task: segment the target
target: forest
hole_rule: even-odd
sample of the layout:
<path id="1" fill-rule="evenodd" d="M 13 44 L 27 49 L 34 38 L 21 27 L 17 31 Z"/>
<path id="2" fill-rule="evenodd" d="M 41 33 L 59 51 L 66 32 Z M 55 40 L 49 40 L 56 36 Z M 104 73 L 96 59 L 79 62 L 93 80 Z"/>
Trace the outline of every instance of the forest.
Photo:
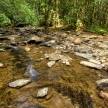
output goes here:
<path id="1" fill-rule="evenodd" d="M 100 33 L 105 35 L 108 29 L 107 27 L 108 25 L 108 1 L 106 0 L 65 0 L 61 1 L 63 0 L 2 0 L 4 1 L 0 1 L 0 27 L 7 26 L 14 24 L 14 26 L 26 25 L 39 26 L 44 26 L 47 30 L 49 26 L 50 27 L 55 27 L 66 26 L 72 29 L 77 30 L 81 29 L 88 30 L 92 32 Z"/>

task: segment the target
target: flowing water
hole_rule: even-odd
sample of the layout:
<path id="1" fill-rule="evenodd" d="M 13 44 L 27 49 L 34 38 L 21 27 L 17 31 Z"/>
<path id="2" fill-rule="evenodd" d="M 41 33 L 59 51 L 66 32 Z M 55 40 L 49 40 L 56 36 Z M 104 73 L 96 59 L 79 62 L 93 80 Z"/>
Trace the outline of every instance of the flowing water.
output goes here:
<path id="1" fill-rule="evenodd" d="M 24 46 L 20 47 L 10 45 L 10 47 L 12 49 L 8 49 L 4 52 L 0 52 L 0 62 L 5 64 L 7 66 L 4 68 L 0 68 L 0 108 L 108 108 L 103 104 L 103 100 L 98 97 L 98 91 L 96 88 L 97 86 L 95 81 L 101 77 L 103 78 L 105 76 L 102 76 L 101 71 L 96 70 L 85 67 L 79 64 L 79 62 L 83 59 L 74 55 L 66 53 L 67 54 L 73 59 L 70 64 L 70 66 L 66 66 L 66 65 L 56 61 L 55 65 L 50 68 L 48 68 L 46 64 L 47 64 L 48 60 L 46 59 L 39 61 L 40 58 L 44 58 L 44 54 L 47 53 L 51 53 L 55 51 L 54 49 L 45 47 L 39 47 L 35 45 L 30 45 L 28 46 L 32 49 L 28 52 L 26 52 L 24 48 L 26 48 Z M 9 82 L 11 82 L 15 80 L 21 78 L 31 78 L 32 82 L 32 83 L 20 88 L 12 88 L 8 87 Z M 48 96 L 45 98 L 36 98 L 35 96 L 38 90 L 44 87 L 49 87 Z"/>

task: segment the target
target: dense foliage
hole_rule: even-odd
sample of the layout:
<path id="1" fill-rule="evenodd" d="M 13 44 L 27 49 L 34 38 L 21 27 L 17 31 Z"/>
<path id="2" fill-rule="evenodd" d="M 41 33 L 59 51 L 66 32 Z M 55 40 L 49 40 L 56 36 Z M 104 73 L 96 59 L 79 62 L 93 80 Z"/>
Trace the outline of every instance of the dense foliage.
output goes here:
<path id="1" fill-rule="evenodd" d="M 2 0 L 4 1 L 0 1 L 0 26 L 4 26 L 12 24 L 17 25 L 23 24 L 24 25 L 30 25 L 43 26 L 43 24 L 46 28 L 46 29 L 50 26 L 52 26 L 57 27 L 63 25 L 71 26 L 72 29 L 80 29 L 78 28 L 88 29 L 92 31 L 92 32 L 105 33 L 107 29 L 108 23 L 108 0 Z"/>

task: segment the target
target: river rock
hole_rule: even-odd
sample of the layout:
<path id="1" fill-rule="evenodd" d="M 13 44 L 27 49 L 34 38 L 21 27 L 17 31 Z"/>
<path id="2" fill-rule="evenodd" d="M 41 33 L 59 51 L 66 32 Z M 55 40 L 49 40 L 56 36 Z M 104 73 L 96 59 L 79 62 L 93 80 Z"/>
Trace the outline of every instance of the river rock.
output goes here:
<path id="1" fill-rule="evenodd" d="M 89 36 L 85 34 L 84 33 L 81 37 L 83 38 L 94 39 L 98 38 L 99 37 L 95 35 L 91 35 Z"/>
<path id="2" fill-rule="evenodd" d="M 72 60 L 73 59 L 66 55 L 61 55 L 61 62 L 67 65 L 68 66 L 71 64 L 68 62 Z"/>
<path id="3" fill-rule="evenodd" d="M 0 67 L 4 67 L 6 66 L 2 63 L 0 63 Z"/>
<path id="4" fill-rule="evenodd" d="M 45 58 L 48 59 L 50 55 L 51 54 L 45 54 Z"/>
<path id="5" fill-rule="evenodd" d="M 82 40 L 79 38 L 75 38 L 73 41 L 74 44 L 81 44 Z"/>
<path id="6" fill-rule="evenodd" d="M 25 95 L 19 95 L 15 101 L 15 105 L 22 104 L 28 100 L 28 97 Z"/>
<path id="7" fill-rule="evenodd" d="M 92 54 L 89 54 L 76 52 L 74 54 L 81 57 L 88 59 L 92 58 Z"/>
<path id="8" fill-rule="evenodd" d="M 36 44 L 39 43 L 43 42 L 43 39 L 37 36 L 32 36 L 28 41 L 27 43 L 31 43 L 29 42 L 35 41 Z"/>
<path id="9" fill-rule="evenodd" d="M 103 43 L 98 43 L 98 47 L 100 48 L 107 49 L 108 47 L 108 45 L 107 45 Z"/>
<path id="10" fill-rule="evenodd" d="M 108 78 L 106 79 L 97 80 L 96 82 L 99 87 L 103 89 L 106 88 L 108 88 Z"/>
<path id="11" fill-rule="evenodd" d="M 29 79 L 19 79 L 14 81 L 10 83 L 9 82 L 9 87 L 15 87 L 13 88 L 17 87 L 21 87 L 31 82 L 31 80 Z"/>
<path id="12" fill-rule="evenodd" d="M 49 60 L 54 61 L 60 60 L 61 59 L 61 55 L 56 53 L 53 53 L 49 55 Z"/>
<path id="13" fill-rule="evenodd" d="M 29 47 L 25 47 L 25 49 L 27 52 L 31 50 L 30 49 Z"/>
<path id="14" fill-rule="evenodd" d="M 103 51 L 99 53 L 99 56 L 108 56 L 108 51 Z"/>
<path id="15" fill-rule="evenodd" d="M 75 52 L 86 53 L 88 48 L 87 46 L 83 45 L 84 46 L 79 46 L 74 48 L 74 50 Z"/>
<path id="16" fill-rule="evenodd" d="M 89 63 L 90 62 L 101 65 L 101 62 L 97 60 L 93 59 L 89 59 Z"/>
<path id="17" fill-rule="evenodd" d="M 108 72 L 108 66 L 107 64 L 104 68 L 104 70 Z"/>
<path id="18" fill-rule="evenodd" d="M 47 65 L 48 67 L 52 67 L 55 63 L 55 61 L 51 61 L 47 63 Z"/>
<path id="19" fill-rule="evenodd" d="M 90 62 L 86 61 L 82 61 L 79 63 L 85 66 L 92 67 L 90 68 L 102 69 L 102 66 L 101 65 Z"/>
<path id="20" fill-rule="evenodd" d="M 108 66 L 108 62 L 104 62 L 106 63 L 102 63 L 102 67 Z"/>
<path id="21" fill-rule="evenodd" d="M 56 45 L 56 40 L 51 40 L 49 41 L 41 44 L 39 45 L 49 46 L 47 47 L 52 47 Z"/>
<path id="22" fill-rule="evenodd" d="M 39 90 L 38 89 L 37 97 L 43 97 L 47 95 L 48 91 L 48 87 L 44 87 L 46 88 L 43 88 Z"/>

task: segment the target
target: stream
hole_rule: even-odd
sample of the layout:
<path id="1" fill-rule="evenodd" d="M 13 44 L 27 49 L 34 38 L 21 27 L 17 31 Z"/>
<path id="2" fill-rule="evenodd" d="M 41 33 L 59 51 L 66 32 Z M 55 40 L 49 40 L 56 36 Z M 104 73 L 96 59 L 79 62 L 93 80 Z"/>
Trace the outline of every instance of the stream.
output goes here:
<path id="1" fill-rule="evenodd" d="M 107 108 L 108 106 L 107 102 L 104 103 L 104 99 L 100 98 L 98 94 L 100 90 L 97 87 L 96 81 L 108 77 L 107 71 L 106 71 L 102 69 L 91 68 L 84 66 L 80 64 L 80 61 L 87 60 L 72 53 L 67 52 L 67 50 L 63 51 L 62 44 L 60 42 L 63 41 L 65 34 L 62 34 L 61 41 L 60 39 L 57 46 L 54 41 L 49 41 L 51 37 L 48 35 L 52 35 L 54 40 L 58 41 L 53 35 L 57 34 L 52 34 L 52 33 L 42 35 L 43 33 L 40 29 L 36 31 L 22 28 L 20 29 L 16 29 L 16 33 L 20 33 L 20 36 L 16 37 L 10 34 L 11 40 L 8 35 L 5 40 L 4 37 L 1 42 L 2 47 L 5 47 L 5 51 L 1 51 L 0 54 L 0 62 L 6 65 L 4 66 L 6 67 L 0 67 L 0 108 Z M 25 86 L 17 87 L 10 87 L 9 84 L 14 81 L 19 79 L 29 79 L 30 81 L 29 83 L 24 85 Z M 34 34 L 39 36 L 41 38 L 41 34 L 46 42 L 47 39 L 47 42 L 41 43 L 41 41 L 43 41 L 38 38 L 24 38 L 29 35 L 31 34 L 34 35 Z M 58 48 L 61 48 L 61 52 L 58 51 L 58 49 L 55 49 L 55 45 L 57 48 L 60 43 L 62 45 Z M 49 61 L 54 61 L 54 64 L 49 67 L 48 66 L 48 62 L 51 62 Z M 39 93 L 40 90 L 42 95 L 43 92 L 47 93 L 43 96 L 40 96 L 36 95 Z M 45 54 L 53 54 L 48 57 L 46 59 Z M 59 55 L 62 58 L 58 58 L 58 53 Z M 52 55 L 57 56 L 54 58 L 52 56 Z M 77 46 L 79 45 L 75 45 L 75 49 Z M 69 45 L 68 42 L 66 47 Z M 47 91 L 41 91 L 42 90 L 46 90 Z M 70 51 L 69 47 L 68 50 Z M 29 32 L 24 32 L 27 31 Z M 14 41 L 15 38 L 15 43 Z"/>

